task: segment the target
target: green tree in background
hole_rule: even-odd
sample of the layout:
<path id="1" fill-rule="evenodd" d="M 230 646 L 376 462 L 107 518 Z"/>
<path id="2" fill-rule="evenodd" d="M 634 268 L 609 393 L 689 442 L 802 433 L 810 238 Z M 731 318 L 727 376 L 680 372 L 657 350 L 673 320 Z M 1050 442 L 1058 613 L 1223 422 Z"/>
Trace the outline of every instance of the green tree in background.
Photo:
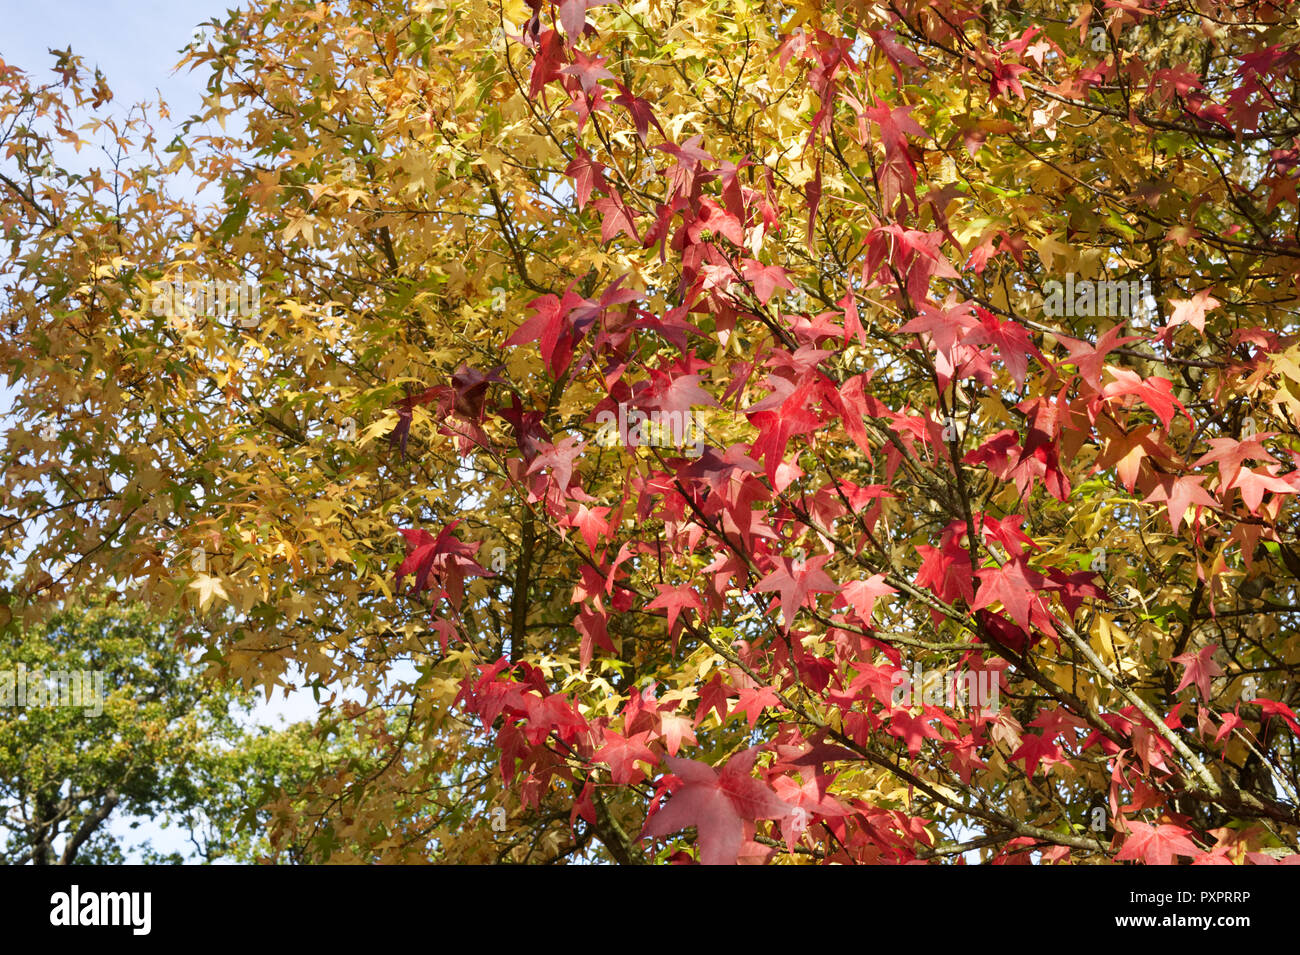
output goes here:
<path id="1" fill-rule="evenodd" d="M 14 685 L 20 672 L 29 683 L 38 675 L 91 671 L 102 672 L 102 713 L 99 706 L 8 705 L 0 691 L 0 861 L 9 864 L 110 864 L 123 862 L 132 848 L 147 862 L 225 861 L 250 862 L 268 856 L 269 846 L 262 834 L 271 817 L 270 802 L 289 799 L 304 780 L 336 764 L 345 753 L 338 739 L 302 722 L 280 729 L 247 727 L 253 694 L 207 680 L 186 650 L 194 641 L 181 617 L 160 618 L 141 607 L 69 606 L 38 628 L 11 626 L 0 629 L 0 672 Z M 188 853 L 158 851 L 149 840 L 128 844 L 110 830 L 110 820 L 123 817 L 180 827 L 194 848 Z"/>

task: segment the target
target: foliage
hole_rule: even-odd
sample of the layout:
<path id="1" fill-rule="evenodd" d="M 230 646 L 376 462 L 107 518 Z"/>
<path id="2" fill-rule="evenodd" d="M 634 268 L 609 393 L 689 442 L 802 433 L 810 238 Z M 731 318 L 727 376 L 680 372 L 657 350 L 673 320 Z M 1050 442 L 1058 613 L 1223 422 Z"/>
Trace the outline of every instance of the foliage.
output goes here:
<path id="1" fill-rule="evenodd" d="M 86 178 L 33 176 L 52 136 L 76 140 L 69 107 L 103 100 L 67 58 L 57 89 L 5 71 L 0 116 L 19 176 L 7 178 L 10 282 L 0 360 L 21 391 L 3 453 L 3 546 L 11 555 L 41 525 L 10 601 L 15 620 L 39 621 L 54 600 L 100 581 L 201 619 L 210 663 L 243 682 L 278 687 L 299 664 L 310 686 L 360 685 L 373 705 L 347 713 L 369 763 L 323 776 L 307 802 L 277 814 L 273 840 L 317 860 L 906 862 L 919 860 L 1272 862 L 1297 850 L 1296 695 L 1300 369 L 1294 69 L 1300 24 L 1273 2 L 1061 5 L 1056 3 L 529 2 L 274 4 L 228 15 L 183 61 L 207 73 L 210 99 L 160 156 L 144 113 L 111 130 L 124 152 L 116 168 Z M 155 308 L 158 281 L 260 282 L 260 315 L 194 322 Z M 895 700 L 895 688 L 917 668 L 995 679 L 995 706 Z M 636 414 L 689 415 L 705 435 L 700 456 L 637 423 Z M 187 176 L 220 198 L 212 209 L 175 198 Z"/>
<path id="2" fill-rule="evenodd" d="M 157 620 L 139 608 L 90 607 L 67 607 L 30 631 L 11 628 L 0 645 L 0 673 L 13 696 L 0 711 L 0 805 L 4 811 L 0 859 L 9 864 L 104 864 L 124 861 L 126 852 L 137 852 L 146 861 L 175 863 L 190 858 L 252 862 L 272 851 L 263 834 L 273 814 L 260 808 L 274 797 L 289 802 L 281 787 L 294 791 L 346 754 L 341 746 L 322 745 L 304 722 L 277 730 L 244 728 L 251 699 L 203 679 L 187 661 L 183 647 L 192 635 L 181 620 Z M 193 850 L 161 852 L 148 840 L 124 840 L 109 829 L 115 819 L 151 820 L 165 829 L 175 826 L 187 835 Z M 48 680 L 62 706 L 27 694 L 27 685 L 40 678 Z M 99 673 L 84 691 L 68 674 Z"/>

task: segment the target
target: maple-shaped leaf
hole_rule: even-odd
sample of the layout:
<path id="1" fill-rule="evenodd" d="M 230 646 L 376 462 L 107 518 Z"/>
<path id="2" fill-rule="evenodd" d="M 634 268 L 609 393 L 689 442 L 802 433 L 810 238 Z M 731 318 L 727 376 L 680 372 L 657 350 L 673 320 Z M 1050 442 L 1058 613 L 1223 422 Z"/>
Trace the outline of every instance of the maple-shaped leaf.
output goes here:
<path id="1" fill-rule="evenodd" d="M 733 755 L 720 772 L 708 764 L 684 758 L 665 756 L 664 760 L 672 774 L 681 779 L 682 785 L 675 789 L 665 805 L 646 821 L 641 837 L 661 838 L 691 826 L 697 829 L 701 863 L 707 865 L 736 864 L 745 840 L 745 823 L 761 819 L 782 819 L 794 808 L 778 797 L 770 787 L 749 775 L 757 755 L 757 747 Z"/>
<path id="2" fill-rule="evenodd" d="M 623 232 L 638 243 L 641 241 L 637 233 L 633 219 L 635 213 L 624 202 L 620 194 L 614 191 L 611 195 L 599 198 L 592 203 L 592 207 L 602 213 L 601 234 L 602 242 L 608 242 Z"/>
<path id="3" fill-rule="evenodd" d="M 1127 396 L 1135 396 L 1141 399 L 1155 411 L 1163 426 L 1167 429 L 1177 406 L 1191 421 L 1191 416 L 1173 394 L 1173 383 L 1168 379 L 1157 376 L 1142 376 L 1131 370 L 1112 367 L 1106 368 L 1115 380 L 1105 386 L 1102 392 L 1103 397 L 1109 399 Z"/>
<path id="4" fill-rule="evenodd" d="M 922 707 L 922 713 L 914 715 L 907 709 L 895 709 L 891 712 L 885 725 L 886 732 L 904 741 L 912 758 L 918 756 L 925 738 L 940 739 L 940 733 L 933 725 L 934 717 L 931 713 L 938 708 L 931 706 Z"/>
<path id="5" fill-rule="evenodd" d="M 482 421 L 485 401 L 490 383 L 501 383 L 499 372 L 504 369 L 499 367 L 485 373 L 461 363 L 452 377 L 453 409 L 458 415 L 476 421 Z"/>
<path id="6" fill-rule="evenodd" d="M 202 573 L 190 584 L 190 588 L 199 591 L 200 610 L 205 609 L 215 595 L 224 600 L 230 601 L 220 578 Z"/>
<path id="7" fill-rule="evenodd" d="M 738 246 L 744 242 L 743 228 L 739 219 L 728 212 L 711 199 L 704 197 L 700 201 L 695 218 L 688 227 L 687 234 L 692 242 L 697 243 L 702 240 L 706 232 L 721 236 Z"/>
<path id="8" fill-rule="evenodd" d="M 398 415 L 398 423 L 389 436 L 390 447 L 399 447 L 403 460 L 405 460 L 408 439 L 413 420 L 413 411 L 415 407 L 429 404 L 435 401 L 444 402 L 452 392 L 445 386 L 434 386 L 416 394 L 409 394 L 394 404 Z"/>
<path id="9" fill-rule="evenodd" d="M 649 127 L 652 123 L 662 135 L 666 135 L 657 118 L 655 117 L 648 101 L 634 95 L 620 82 L 615 83 L 621 94 L 614 99 L 614 103 L 625 108 L 632 117 L 638 136 L 643 146 L 647 144 Z"/>
<path id="10" fill-rule="evenodd" d="M 930 337 L 933 349 L 941 355 L 950 356 L 955 345 L 964 340 L 968 333 L 979 327 L 979 322 L 973 313 L 969 303 L 949 301 L 937 308 L 924 302 L 919 308 L 920 314 L 899 329 L 902 333 L 924 334 Z"/>
<path id="11" fill-rule="evenodd" d="M 699 612 L 703 611 L 703 605 L 697 593 L 688 584 L 674 585 L 661 583 L 656 585 L 659 592 L 658 596 L 647 605 L 647 609 L 667 609 L 670 633 L 676 634 L 678 616 L 682 611 L 687 609 Z"/>
<path id="12" fill-rule="evenodd" d="M 674 378 L 661 374 L 656 374 L 652 386 L 639 393 L 638 404 L 645 409 L 655 409 L 667 412 L 688 412 L 694 407 L 707 407 L 716 406 L 716 402 L 711 395 L 700 387 L 698 374 L 679 375 Z"/>
<path id="13" fill-rule="evenodd" d="M 1190 857 L 1196 856 L 1202 851 L 1191 839 L 1189 830 L 1170 824 L 1162 824 L 1154 826 L 1134 821 L 1127 824 L 1131 831 L 1120 851 L 1115 857 L 1118 861 L 1138 861 L 1156 865 L 1173 865 L 1175 855 Z"/>
<path id="14" fill-rule="evenodd" d="M 1014 621 L 1025 630 L 1029 630 L 1031 608 L 1037 599 L 1038 592 L 1042 589 L 1045 578 L 1041 574 L 1029 567 L 1023 558 L 1015 558 L 996 568 L 983 568 L 977 573 L 982 583 L 972 607 L 973 611 L 983 608 L 995 602 L 1000 602 Z"/>
<path id="15" fill-rule="evenodd" d="M 1027 734 L 1022 737 L 1021 746 L 1009 755 L 1011 760 L 1024 760 L 1026 775 L 1033 777 L 1040 762 L 1044 765 L 1045 774 L 1052 764 L 1068 762 L 1059 745 L 1051 738 L 1045 735 Z"/>
<path id="16" fill-rule="evenodd" d="M 1188 508 L 1192 505 L 1214 507 L 1219 503 L 1199 485 L 1206 479 L 1204 475 L 1188 475 L 1170 480 L 1157 486 L 1144 500 L 1144 502 L 1166 502 L 1168 515 L 1172 531 L 1176 535 Z"/>
<path id="17" fill-rule="evenodd" d="M 860 621 L 869 626 L 871 622 L 875 601 L 879 597 L 899 592 L 884 582 L 885 575 L 880 572 L 865 580 L 853 581 L 845 585 L 836 599 L 837 604 L 842 603 L 853 608 L 855 614 Z"/>
<path id="18" fill-rule="evenodd" d="M 581 669 L 585 671 L 589 665 L 597 645 L 612 653 L 616 651 L 608 634 L 607 621 L 607 614 L 584 607 L 580 608 L 578 616 L 574 619 L 573 624 L 580 636 L 579 658 Z"/>
<path id="19" fill-rule="evenodd" d="M 851 761 L 857 758 L 852 751 L 840 746 L 819 741 L 806 740 L 802 745 L 780 744 L 775 745 L 777 760 L 771 768 L 774 770 L 791 768 L 799 770 L 802 776 L 810 782 L 820 782 L 824 784 L 830 777 L 826 774 L 824 764 L 832 762 L 847 760 Z M 781 777 L 773 781 L 779 793 L 785 788 L 782 783 L 783 778 L 790 788 L 796 785 L 787 777 Z M 890 694 L 886 692 L 881 699 L 888 700 Z"/>
<path id="20" fill-rule="evenodd" d="M 1189 652 L 1173 658 L 1172 662 L 1184 667 L 1183 678 L 1174 691 L 1177 692 L 1195 682 L 1202 700 L 1210 700 L 1210 680 L 1214 677 L 1223 675 L 1223 671 L 1211 657 L 1218 648 L 1218 644 L 1210 644 L 1195 653 Z"/>
<path id="21" fill-rule="evenodd" d="M 742 275 L 753 285 L 755 293 L 762 304 L 766 305 L 778 287 L 793 291 L 794 286 L 786 276 L 786 270 L 779 265 L 766 265 L 756 260 L 747 258 L 742 261 Z"/>
<path id="22" fill-rule="evenodd" d="M 779 776 L 774 779 L 774 787 L 780 797 L 793 807 L 791 813 L 782 819 L 782 831 L 788 850 L 792 852 L 811 822 L 813 815 L 834 818 L 840 818 L 851 814 L 850 810 L 834 797 L 824 791 L 830 777 L 812 778 L 800 785 L 787 776 Z"/>
<path id="23" fill-rule="evenodd" d="M 1014 94 L 1024 101 L 1026 97 L 1023 89 L 1018 79 L 1019 75 L 1029 71 L 1029 67 L 997 61 L 988 66 L 991 72 L 990 87 L 990 97 L 995 98 L 1003 91 Z"/>
<path id="24" fill-rule="evenodd" d="M 1095 345 L 1063 335 L 1056 335 L 1057 340 L 1065 346 L 1069 354 L 1066 360 L 1076 366 L 1079 376 L 1086 382 L 1099 390 L 1101 383 L 1101 373 L 1105 363 L 1106 356 L 1115 349 L 1127 343 L 1140 340 L 1139 336 L 1128 336 L 1120 337 L 1123 329 L 1122 324 L 1113 327 L 1099 337 Z"/>
<path id="25" fill-rule="evenodd" d="M 693 722 L 687 717 L 674 712 L 660 711 L 659 716 L 660 723 L 658 731 L 658 735 L 665 745 L 670 756 L 675 756 L 678 752 L 683 743 L 697 744 Z"/>
<path id="26" fill-rule="evenodd" d="M 925 131 L 910 115 L 915 106 L 901 106 L 892 108 L 877 98 L 875 107 L 870 107 L 863 110 L 863 114 L 881 128 L 881 138 L 887 152 L 906 152 L 908 136 L 925 137 Z"/>
<path id="27" fill-rule="evenodd" d="M 1257 698 L 1248 704 L 1258 706 L 1267 716 L 1280 716 L 1287 724 L 1293 733 L 1300 737 L 1300 723 L 1295 712 L 1284 703 L 1277 701 L 1261 698 Z"/>
<path id="28" fill-rule="evenodd" d="M 535 313 L 504 342 L 504 348 L 532 341 L 539 341 L 541 354 L 549 369 L 558 376 L 567 368 L 572 352 L 573 336 L 565 321 L 571 312 L 585 300 L 570 288 L 562 298 L 549 294 L 543 295 L 530 302 L 528 307 Z"/>
<path id="29" fill-rule="evenodd" d="M 915 583 L 932 591 L 943 600 L 950 602 L 959 597 L 969 602 L 975 597 L 972 579 L 972 571 L 969 553 L 954 542 L 945 542 L 944 548 L 936 548 L 929 545 L 916 545 L 916 549 L 923 559 L 915 577 Z"/>
<path id="30" fill-rule="evenodd" d="M 1243 468 L 1238 470 L 1232 481 L 1223 486 L 1222 495 L 1226 497 L 1227 492 L 1235 488 L 1240 491 L 1243 503 L 1252 514 L 1257 513 L 1265 492 L 1296 494 L 1296 488 L 1286 480 L 1270 472 L 1278 468 L 1274 465 L 1264 470 Z"/>
<path id="31" fill-rule="evenodd" d="M 1032 356 L 1042 362 L 1043 356 L 1032 342 L 1028 330 L 1014 320 L 1002 320 L 984 308 L 976 306 L 974 311 L 980 320 L 981 327 L 972 331 L 964 338 L 964 343 L 970 345 L 985 343 L 997 346 L 1002 361 L 1018 388 L 1023 386 L 1028 371 L 1028 358 Z"/>
<path id="32" fill-rule="evenodd" d="M 987 764 L 978 757 L 979 745 L 970 737 L 966 737 L 960 740 L 949 740 L 944 742 L 943 746 L 951 761 L 952 767 L 964 784 L 969 785 L 975 771 L 986 768 Z"/>
<path id="33" fill-rule="evenodd" d="M 542 469 L 548 469 L 552 478 L 562 492 L 567 490 L 572 477 L 575 458 L 583 452 L 583 446 L 574 436 L 568 435 L 553 445 L 542 450 L 534 459 L 530 465 L 527 473 L 534 473 Z"/>
<path id="34" fill-rule="evenodd" d="M 669 169 L 669 196 L 685 198 L 691 196 L 701 172 L 701 163 L 713 161 L 713 157 L 701 147 L 702 136 L 696 135 L 680 145 L 672 142 L 660 144 L 656 149 L 673 156 L 678 161 Z"/>
<path id="35" fill-rule="evenodd" d="M 1173 308 L 1173 312 L 1167 327 L 1171 329 L 1183 323 L 1191 324 L 1198 333 L 1203 333 L 1206 313 L 1219 306 L 1221 302 L 1210 295 L 1210 290 L 1206 288 L 1196 293 L 1191 300 L 1173 299 L 1169 301 Z"/>
<path id="36" fill-rule="evenodd" d="M 536 745 L 545 740 L 553 732 L 564 741 L 571 741 L 587 729 L 587 724 L 576 711 L 570 701 L 561 692 L 541 696 L 530 692 L 524 699 L 528 722 L 526 737 Z M 654 763 L 653 757 L 649 762 Z"/>
<path id="37" fill-rule="evenodd" d="M 698 726 L 708 715 L 710 711 L 716 712 L 720 723 L 725 723 L 729 715 L 728 701 L 733 692 L 732 688 L 722 680 L 720 674 L 715 674 L 712 679 L 700 689 L 694 725 Z"/>
<path id="38" fill-rule="evenodd" d="M 649 731 L 640 732 L 629 738 L 607 728 L 603 731 L 604 743 L 594 754 L 594 759 L 606 763 L 610 767 L 612 781 L 616 784 L 636 784 L 645 778 L 644 771 L 636 764 L 643 762 L 651 766 L 656 766 L 658 761 L 655 755 L 645 744 L 650 735 Z"/>
<path id="39" fill-rule="evenodd" d="M 1202 455 L 1193 463 L 1193 467 L 1201 467 L 1210 463 L 1216 463 L 1224 486 L 1233 486 L 1238 474 L 1247 460 L 1270 461 L 1274 460 L 1261 440 L 1271 436 L 1276 432 L 1261 432 L 1253 438 L 1239 440 L 1229 437 L 1213 438 L 1209 440 L 1212 450 Z"/>
<path id="40" fill-rule="evenodd" d="M 530 75 L 529 96 L 535 99 L 548 83 L 560 77 L 560 68 L 567 60 L 564 39 L 557 30 L 547 30 L 537 37 L 537 50 L 533 57 Z"/>
<path id="41" fill-rule="evenodd" d="M 1214 737 L 1215 742 L 1219 743 L 1236 729 L 1244 725 L 1244 721 L 1239 715 L 1239 706 L 1234 712 L 1222 714 L 1222 725 Z"/>
<path id="42" fill-rule="evenodd" d="M 867 31 L 874 43 L 885 55 L 893 67 L 899 84 L 903 84 L 903 74 L 901 69 L 903 65 L 919 67 L 922 63 L 920 57 L 913 51 L 899 42 L 899 36 L 893 31 L 886 29 Z"/>
<path id="43" fill-rule="evenodd" d="M 419 592 L 427 589 L 429 577 L 434 559 L 438 552 L 439 539 L 422 529 L 400 529 L 408 545 L 408 553 L 398 569 L 396 577 L 396 586 L 400 590 L 403 579 L 410 574 L 415 573 L 414 591 Z"/>
<path id="44" fill-rule="evenodd" d="M 580 50 L 575 50 L 575 63 L 560 69 L 561 74 L 573 76 L 577 78 L 584 92 L 590 95 L 602 79 L 615 79 L 614 74 L 604 67 L 605 59 L 598 56 L 589 56 Z"/>
<path id="45" fill-rule="evenodd" d="M 609 524 L 605 519 L 611 509 L 607 507 L 594 507 L 589 509 L 584 503 L 579 503 L 578 510 L 570 519 L 570 526 L 577 528 L 587 546 L 589 551 L 594 554 L 597 542 L 607 535 L 610 530 Z"/>
<path id="46" fill-rule="evenodd" d="M 589 200 L 593 188 L 599 188 L 608 192 L 609 186 L 604 177 L 603 171 L 606 167 L 601 163 L 592 159 L 585 149 L 578 147 L 574 158 L 565 169 L 565 174 L 574 179 L 574 190 L 579 209 L 583 209 Z"/>
<path id="47" fill-rule="evenodd" d="M 747 722 L 751 729 L 755 726 L 764 709 L 781 706 L 782 702 L 780 698 L 772 687 L 763 686 L 742 688 L 732 712 L 743 712 L 746 716 Z"/>
<path id="48" fill-rule="evenodd" d="M 685 482 L 696 482 L 706 485 L 715 492 L 720 490 L 733 479 L 736 472 L 761 473 L 761 468 L 758 463 L 745 454 L 743 445 L 737 444 L 729 447 L 724 453 L 713 447 L 706 447 L 701 457 L 678 471 L 678 478 Z"/>
<path id="49" fill-rule="evenodd" d="M 836 591 L 836 584 L 821 569 L 831 555 L 820 555 L 805 560 L 802 567 L 795 567 L 796 562 L 784 557 L 775 558 L 778 567 L 762 579 L 753 589 L 758 592 L 779 591 L 783 623 L 786 629 L 790 627 L 799 608 L 809 599 L 809 595 L 818 592 L 828 593 Z"/>
<path id="50" fill-rule="evenodd" d="M 477 563 L 474 557 L 481 544 L 464 542 L 452 535 L 460 521 L 456 520 L 447 526 L 436 538 L 423 529 L 400 529 L 408 545 L 407 556 L 398 569 L 396 583 L 399 591 L 404 578 L 413 573 L 416 578 L 413 592 L 417 593 L 429 588 L 429 577 L 436 574 L 442 585 L 442 594 L 458 607 L 463 596 L 463 580 L 469 574 L 486 577 L 492 576 L 490 572 Z"/>
<path id="51" fill-rule="evenodd" d="M 585 14 L 588 9 L 611 2 L 611 0 L 563 0 L 559 5 L 559 12 L 560 22 L 566 34 L 571 42 L 577 39 L 584 31 L 586 19 Z"/>

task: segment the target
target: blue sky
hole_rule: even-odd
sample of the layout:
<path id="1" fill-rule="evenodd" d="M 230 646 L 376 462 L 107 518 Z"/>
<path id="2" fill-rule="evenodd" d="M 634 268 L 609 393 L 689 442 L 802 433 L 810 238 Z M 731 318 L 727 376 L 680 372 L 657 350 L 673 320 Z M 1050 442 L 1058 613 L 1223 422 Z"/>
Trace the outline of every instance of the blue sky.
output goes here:
<path id="1" fill-rule="evenodd" d="M 0 38 L 0 58 L 33 74 L 49 70 L 52 59 L 47 50 L 72 48 L 93 69 L 96 65 L 104 72 L 115 95 L 111 109 L 124 110 L 130 103 L 156 98 L 161 89 L 176 119 L 196 109 L 203 93 L 200 73 L 172 73 L 180 51 L 189 41 L 197 24 L 223 13 L 229 4 L 213 0 L 57 0 L 42 5 L 25 0 L 0 0 L 0 22 L 5 23 Z"/>

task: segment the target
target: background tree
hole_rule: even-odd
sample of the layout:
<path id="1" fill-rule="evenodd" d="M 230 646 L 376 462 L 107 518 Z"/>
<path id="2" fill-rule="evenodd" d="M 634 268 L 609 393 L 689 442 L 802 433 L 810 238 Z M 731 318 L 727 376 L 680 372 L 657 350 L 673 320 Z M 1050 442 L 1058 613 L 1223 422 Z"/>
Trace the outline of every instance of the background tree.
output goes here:
<path id="1" fill-rule="evenodd" d="M 262 806 L 277 798 L 287 803 L 294 788 L 347 755 L 340 745 L 324 745 L 310 724 L 300 723 L 277 730 L 247 727 L 252 698 L 206 680 L 186 657 L 194 638 L 180 619 L 161 620 L 138 608 L 68 607 L 37 628 L 8 631 L 0 645 L 0 672 L 16 680 L 21 671 L 27 681 L 57 673 L 99 671 L 104 695 L 96 706 L 0 706 L 0 860 L 8 864 L 105 864 L 122 862 L 130 851 L 151 862 L 179 862 L 187 858 L 252 862 L 271 852 L 263 833 L 273 814 Z M 194 848 L 187 853 L 158 851 L 149 840 L 134 845 L 110 830 L 114 821 L 128 819 L 182 830 Z"/>

